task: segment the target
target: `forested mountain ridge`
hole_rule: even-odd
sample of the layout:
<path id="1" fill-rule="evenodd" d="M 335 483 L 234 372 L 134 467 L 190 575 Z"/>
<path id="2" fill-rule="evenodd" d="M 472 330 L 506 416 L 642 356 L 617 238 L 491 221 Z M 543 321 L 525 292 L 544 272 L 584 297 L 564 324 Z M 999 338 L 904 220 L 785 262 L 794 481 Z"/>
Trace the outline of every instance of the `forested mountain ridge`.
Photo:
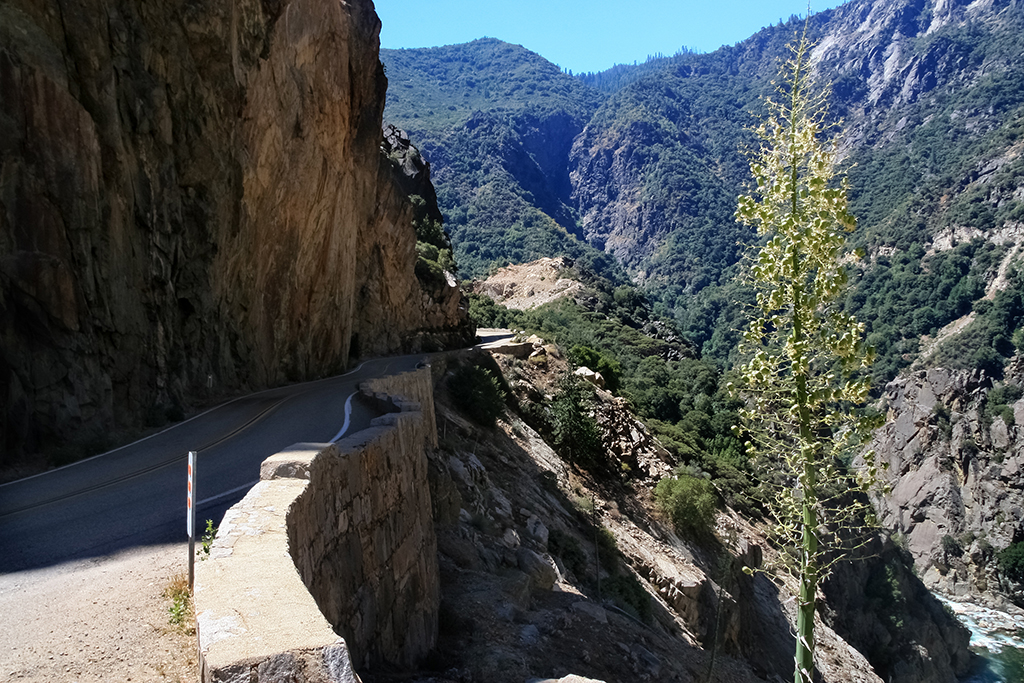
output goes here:
<path id="1" fill-rule="evenodd" d="M 616 66 L 616 82 L 628 84 L 607 95 L 573 80 L 549 63 L 523 49 L 488 39 L 461 46 L 381 53 L 391 80 L 386 118 L 410 130 L 432 164 L 440 200 L 464 275 L 478 276 L 492 266 L 546 255 L 587 253 L 576 238 L 617 257 L 691 340 L 720 361 L 729 357 L 740 322 L 735 302 L 745 296 L 735 283 L 735 264 L 751 235 L 733 221 L 734 201 L 748 180 L 744 150 L 752 144 L 750 130 L 790 42 L 805 25 L 795 17 L 785 24 L 766 28 L 741 43 L 707 54 L 683 54 L 632 67 Z M 810 17 L 819 87 L 827 89 L 850 182 L 852 206 L 861 223 L 851 241 L 871 258 L 851 267 L 853 286 L 846 305 L 864 320 L 880 356 L 875 379 L 882 384 L 917 357 L 920 338 L 969 313 L 1006 262 L 1009 236 L 1024 217 L 1020 142 L 1024 128 L 1024 8 L 1019 0 L 896 2 L 857 0 Z M 1023 313 L 1010 268 L 1010 291 L 996 307 L 1007 341 L 995 340 L 993 315 L 967 346 L 941 355 L 993 367 L 1013 352 L 1008 342 Z M 502 81 L 509 98 L 481 97 L 475 84 Z M 420 91 L 434 93 L 419 106 L 410 97 Z M 455 108 L 439 118 L 435 101 Z"/>
<path id="2" fill-rule="evenodd" d="M 920 470 L 919 446 L 929 443 L 931 462 L 956 463 L 962 480 L 950 489 L 950 500 L 968 499 L 976 482 L 991 498 L 970 514 L 909 495 L 889 502 L 908 508 L 898 532 L 908 536 L 919 571 L 946 565 L 945 549 L 996 529 L 985 515 L 1004 515 L 1001 530 L 984 541 L 996 549 L 1024 541 L 1024 527 L 999 506 L 1019 506 L 1019 478 L 1006 467 L 995 475 L 992 463 L 1016 463 L 1024 454 L 1017 446 L 1013 414 L 1024 415 L 1021 374 L 1006 371 L 1007 361 L 1024 348 L 1024 271 L 1019 262 L 1024 223 L 1024 8 L 1022 0 L 854 0 L 807 21 L 818 84 L 830 103 L 836 143 L 850 184 L 851 209 L 860 221 L 849 242 L 866 256 L 849 260 L 849 286 L 844 306 L 865 323 L 869 343 L 879 351 L 873 370 L 878 407 L 903 430 L 885 446 L 900 482 Z M 745 150 L 755 143 L 750 128 L 761 114 L 789 42 L 804 30 L 805 22 L 795 18 L 710 54 L 683 54 L 634 67 L 621 66 L 604 82 L 588 74 L 581 81 L 603 85 L 601 90 L 565 86 L 524 99 L 534 75 L 523 69 L 501 71 L 518 98 L 484 103 L 459 119 L 418 128 L 413 103 L 388 104 L 385 117 L 412 130 L 429 160 L 463 273 L 473 278 L 500 264 L 563 254 L 584 257 L 584 269 L 613 271 L 615 265 L 593 258 L 594 249 L 615 256 L 651 300 L 655 314 L 671 317 L 708 360 L 728 368 L 749 294 L 736 280 L 743 248 L 755 238 L 734 221 L 735 201 L 749 183 Z M 720 443 L 686 441 L 700 432 L 700 412 L 682 400 L 645 401 L 637 394 L 637 406 L 659 434 L 688 447 L 686 460 L 726 479 Z M 973 388 L 911 409 L 891 380 L 910 366 L 946 368 Z M 522 111 L 565 113 L 571 125 L 547 128 L 547 146 L 560 162 L 546 165 L 522 141 Z M 520 61 L 540 65 L 555 83 L 569 77 L 518 47 L 506 46 Z M 957 560 L 985 575 L 996 570 L 993 553 Z M 398 74 L 413 79 L 413 71 L 383 53 L 394 93 Z M 463 73 L 491 74 L 493 60 L 462 61 Z M 595 336 L 594 349 L 627 366 L 614 344 Z M 541 178 L 558 203 L 526 187 L 530 177 Z M 415 81 L 414 85 L 454 94 L 450 81 Z M 993 582 L 956 580 L 983 594 Z M 477 40 L 472 50 L 497 50 L 501 43 Z M 471 53 L 453 45 L 435 55 Z M 401 52 L 409 61 L 427 50 Z M 560 173 L 563 152 L 569 192 Z M 711 405 L 711 416 L 721 418 L 726 412 Z"/>
<path id="3" fill-rule="evenodd" d="M 599 252 L 586 246 L 576 225 L 567 166 L 570 145 L 605 97 L 537 55 L 521 47 L 486 38 L 466 44 L 426 49 L 380 51 L 390 83 L 385 120 L 406 129 L 432 165 L 432 176 L 463 275 L 483 275 L 491 265 L 527 261 L 551 254 L 585 255 L 601 260 Z"/>

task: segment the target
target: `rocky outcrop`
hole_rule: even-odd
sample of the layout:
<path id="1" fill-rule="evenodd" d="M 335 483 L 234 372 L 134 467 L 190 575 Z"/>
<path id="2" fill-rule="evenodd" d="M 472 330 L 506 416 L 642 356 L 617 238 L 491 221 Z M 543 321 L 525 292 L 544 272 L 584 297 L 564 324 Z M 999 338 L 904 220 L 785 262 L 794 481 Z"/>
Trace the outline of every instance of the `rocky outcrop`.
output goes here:
<path id="1" fill-rule="evenodd" d="M 857 0 L 821 14 L 827 21 L 827 29 L 814 48 L 813 56 L 818 70 L 840 85 L 836 95 L 846 117 L 844 139 L 846 144 L 872 144 L 889 141 L 898 130 L 921 122 L 906 118 L 906 106 L 926 97 L 937 88 L 968 89 L 988 73 L 1005 70 L 1008 65 L 1001 59 L 982 62 L 974 52 L 978 41 L 964 41 L 954 34 L 955 30 L 970 25 L 974 31 L 1005 30 L 1008 16 L 1018 10 L 993 1 L 946 0 L 879 2 Z M 980 125 L 992 124 L 991 111 L 963 111 L 962 115 L 979 119 Z"/>
<path id="2" fill-rule="evenodd" d="M 0 8 L 0 336 L 0 450 L 6 458 L 178 416 L 198 397 L 336 373 L 355 356 L 413 348 L 424 343 L 424 334 L 466 320 L 456 292 L 421 290 L 413 272 L 416 257 L 411 208 L 392 163 L 381 155 L 381 119 L 386 81 L 377 57 L 379 22 L 369 0 L 264 2 L 246 0 L 228 5 L 50 0 L 36 3 L 5 2 Z"/>
<path id="3" fill-rule="evenodd" d="M 573 261 L 564 257 L 544 258 L 521 265 L 511 265 L 498 269 L 484 280 L 472 283 L 472 291 L 489 297 L 509 308 L 520 310 L 530 310 L 544 304 L 564 298 L 575 298 L 584 294 L 584 284 L 570 277 L 565 277 L 565 272 L 573 266 Z"/>
<path id="4" fill-rule="evenodd" d="M 837 633 L 866 657 L 882 680 L 905 683 L 954 683 L 968 672 L 972 664 L 972 656 L 968 646 L 970 635 L 968 629 L 947 613 L 942 604 L 913 573 L 899 549 L 890 543 L 876 539 L 856 551 L 855 558 L 838 564 L 821 587 L 825 598 L 823 606 L 827 620 Z"/>
<path id="5" fill-rule="evenodd" d="M 946 594 L 999 603 L 1000 580 L 993 553 L 1024 537 L 1024 430 L 1015 424 L 1017 415 L 1024 419 L 1024 401 L 1018 401 L 1000 410 L 988 400 L 994 383 L 981 371 L 950 371 L 938 368 L 899 377 L 888 384 L 883 398 L 887 411 L 887 424 L 877 431 L 870 446 L 889 464 L 890 492 L 879 501 L 882 525 L 895 531 L 904 541 L 925 584 Z M 1011 364 L 1003 385 L 1020 386 L 1024 380 L 1024 367 L 1018 358 Z"/>

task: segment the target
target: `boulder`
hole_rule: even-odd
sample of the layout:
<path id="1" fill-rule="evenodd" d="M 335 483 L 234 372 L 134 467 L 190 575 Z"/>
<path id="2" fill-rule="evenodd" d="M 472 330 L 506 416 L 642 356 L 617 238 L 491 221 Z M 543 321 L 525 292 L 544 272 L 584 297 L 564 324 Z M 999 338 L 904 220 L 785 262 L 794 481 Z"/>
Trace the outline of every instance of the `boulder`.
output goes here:
<path id="1" fill-rule="evenodd" d="M 577 369 L 574 374 L 581 377 L 595 386 L 602 389 L 605 387 L 605 380 L 601 374 L 586 367 L 582 366 Z"/>
<path id="2" fill-rule="evenodd" d="M 536 588 L 543 590 L 551 590 L 557 578 L 557 574 L 554 568 L 546 558 L 527 548 L 520 547 L 516 553 L 516 557 L 519 568 L 530 577 L 532 585 Z"/>

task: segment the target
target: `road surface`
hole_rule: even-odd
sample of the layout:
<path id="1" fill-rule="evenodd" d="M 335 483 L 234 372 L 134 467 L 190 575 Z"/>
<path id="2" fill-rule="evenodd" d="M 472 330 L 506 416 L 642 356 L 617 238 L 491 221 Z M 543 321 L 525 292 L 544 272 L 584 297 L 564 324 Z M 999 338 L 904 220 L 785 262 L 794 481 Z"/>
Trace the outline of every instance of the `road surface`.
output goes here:
<path id="1" fill-rule="evenodd" d="M 218 522 L 225 510 L 242 498 L 258 478 L 262 460 L 296 442 L 329 442 L 366 427 L 376 414 L 359 400 L 351 400 L 359 383 L 369 378 L 411 370 L 428 358 L 427 354 L 369 360 L 343 376 L 264 391 L 230 401 L 152 436 L 107 453 L 62 468 L 0 486 L 0 593 L 4 587 L 3 575 L 108 554 L 131 547 L 179 541 L 185 537 L 186 475 L 187 451 L 197 450 L 196 489 L 198 536 L 208 518 Z M 508 336 L 508 330 L 479 330 L 483 344 Z"/>

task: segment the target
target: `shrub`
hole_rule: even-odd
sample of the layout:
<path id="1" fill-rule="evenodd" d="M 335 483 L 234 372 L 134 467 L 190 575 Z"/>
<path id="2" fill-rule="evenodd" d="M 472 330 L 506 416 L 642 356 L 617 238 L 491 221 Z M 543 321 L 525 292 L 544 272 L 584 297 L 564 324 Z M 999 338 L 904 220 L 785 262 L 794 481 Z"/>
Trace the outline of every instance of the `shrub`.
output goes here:
<path id="1" fill-rule="evenodd" d="M 477 366 L 467 365 L 458 369 L 448 381 L 448 389 L 454 403 L 474 421 L 483 426 L 493 426 L 504 407 L 505 394 L 497 378 L 489 371 Z"/>
<path id="2" fill-rule="evenodd" d="M 553 435 L 553 444 L 558 454 L 572 464 L 587 466 L 595 464 L 602 449 L 599 429 L 595 420 L 589 413 L 592 401 L 593 389 L 581 378 L 572 374 L 566 374 L 559 383 L 559 392 L 551 403 Z"/>
<path id="3" fill-rule="evenodd" d="M 620 379 L 622 372 L 621 364 L 609 354 L 597 351 L 590 347 L 580 344 L 576 344 L 568 351 L 568 359 L 578 366 L 584 366 L 601 374 L 609 391 L 616 392 L 620 385 Z"/>
<path id="4" fill-rule="evenodd" d="M 605 570 L 614 575 L 618 573 L 618 561 L 620 554 L 614 534 L 605 527 L 602 526 L 597 529 L 596 538 L 596 545 L 598 549 L 598 557 L 600 564 Z"/>
<path id="5" fill-rule="evenodd" d="M 1018 583 L 1024 583 L 1024 542 L 1017 542 L 998 552 L 997 557 L 998 566 L 1002 574 L 1011 580 Z"/>
<path id="6" fill-rule="evenodd" d="M 586 568 L 586 557 L 578 540 L 573 536 L 556 528 L 549 531 L 548 548 L 550 553 L 561 558 L 566 568 L 578 579 L 583 579 Z"/>
<path id="7" fill-rule="evenodd" d="M 944 560 L 947 564 L 951 560 L 961 557 L 964 551 L 960 543 L 952 536 L 948 534 L 941 539 L 941 543 Z"/>
<path id="8" fill-rule="evenodd" d="M 942 402 L 937 402 L 934 407 L 932 414 L 932 423 L 939 428 L 946 439 L 950 439 L 952 432 L 951 413 L 947 407 Z"/>
<path id="9" fill-rule="evenodd" d="M 649 595 L 631 573 L 622 573 L 605 580 L 602 584 L 602 591 L 614 599 L 615 603 L 633 616 L 646 623 L 650 623 L 652 613 Z"/>
<path id="10" fill-rule="evenodd" d="M 716 513 L 716 497 L 709 481 L 680 472 L 676 477 L 662 479 L 655 488 L 655 498 L 659 508 L 669 516 L 676 530 L 681 533 L 699 536 L 705 536 L 711 533 Z"/>

